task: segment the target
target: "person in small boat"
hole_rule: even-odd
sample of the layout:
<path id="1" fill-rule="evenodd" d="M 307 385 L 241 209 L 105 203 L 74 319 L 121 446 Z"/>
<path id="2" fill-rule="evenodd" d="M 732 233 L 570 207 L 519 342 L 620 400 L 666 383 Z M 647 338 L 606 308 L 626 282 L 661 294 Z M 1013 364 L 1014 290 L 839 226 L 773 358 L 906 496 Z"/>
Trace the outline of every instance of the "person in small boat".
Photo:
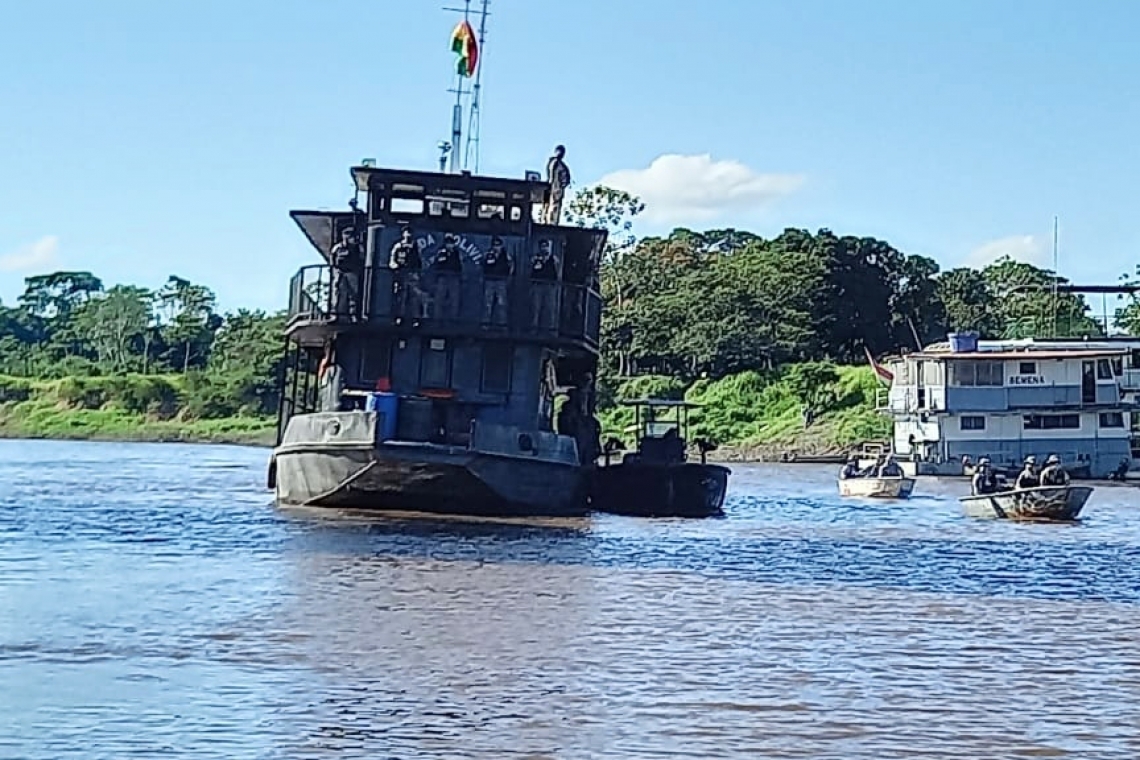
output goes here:
<path id="1" fill-rule="evenodd" d="M 902 469 L 898 464 L 893 454 L 886 456 L 882 464 L 876 470 L 876 477 L 893 478 L 904 476 Z"/>
<path id="2" fill-rule="evenodd" d="M 863 475 L 858 465 L 858 458 L 855 454 L 851 454 L 842 468 L 839 477 L 842 479 L 850 479 L 862 477 Z"/>
<path id="3" fill-rule="evenodd" d="M 1030 455 L 1026 458 L 1024 463 L 1024 467 L 1015 480 L 1015 488 L 1018 490 L 1040 487 L 1040 477 L 1037 470 L 1035 456 Z"/>
<path id="4" fill-rule="evenodd" d="M 981 457 L 978 462 L 971 482 L 973 495 L 983 495 L 995 493 L 999 490 L 998 480 L 988 457 Z"/>
<path id="5" fill-rule="evenodd" d="M 1051 454 L 1046 458 L 1045 467 L 1041 470 L 1040 477 L 1040 484 L 1043 486 L 1065 486 L 1069 484 L 1070 478 L 1067 472 L 1062 465 L 1059 458 L 1056 454 Z"/>

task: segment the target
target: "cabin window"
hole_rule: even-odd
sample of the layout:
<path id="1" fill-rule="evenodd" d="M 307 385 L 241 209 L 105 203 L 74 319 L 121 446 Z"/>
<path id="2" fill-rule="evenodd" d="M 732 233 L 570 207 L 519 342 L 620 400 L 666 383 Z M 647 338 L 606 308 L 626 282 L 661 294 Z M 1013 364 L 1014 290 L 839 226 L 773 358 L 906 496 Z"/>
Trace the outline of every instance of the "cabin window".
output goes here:
<path id="1" fill-rule="evenodd" d="M 960 430 L 965 431 L 983 431 L 986 427 L 986 418 L 983 416 L 962 416 L 960 419 Z"/>
<path id="2" fill-rule="evenodd" d="M 1080 429 L 1080 414 L 1061 414 L 1059 415 L 1029 415 L 1024 417 L 1024 430 L 1030 430 Z"/>
<path id="3" fill-rule="evenodd" d="M 1113 378 L 1112 369 L 1112 363 L 1107 359 L 1096 359 L 1096 380 L 1110 380 Z"/>
<path id="4" fill-rule="evenodd" d="M 1123 369 L 1123 357 L 1117 357 L 1111 359 L 1112 370 L 1115 377 L 1123 377 L 1124 374 Z"/>
<path id="5" fill-rule="evenodd" d="M 392 214 L 422 214 L 424 211 L 424 203 L 423 198 L 392 198 Z"/>
<path id="6" fill-rule="evenodd" d="M 364 343 L 360 346 L 359 371 L 358 381 L 369 389 L 375 389 L 378 379 L 390 376 L 391 358 L 391 344 L 387 341 L 371 341 Z"/>
<path id="7" fill-rule="evenodd" d="M 511 379 L 511 368 L 513 357 L 513 348 L 509 345 L 498 343 L 490 343 L 483 346 L 482 356 L 481 391 L 489 393 L 504 393 L 509 392 Z"/>
<path id="8" fill-rule="evenodd" d="M 446 388 L 450 386 L 451 352 L 450 347 L 445 339 L 428 339 L 423 342 L 420 360 L 420 385 L 425 388 Z"/>
<path id="9" fill-rule="evenodd" d="M 483 219 L 496 219 L 501 220 L 505 218 L 505 206 L 502 204 L 493 204 L 481 203 L 478 209 L 478 218 Z"/>
<path id="10" fill-rule="evenodd" d="M 999 387 L 1004 385 L 1004 366 L 1001 362 L 989 361 L 967 361 L 952 363 L 954 385 L 970 387 L 978 386 L 989 387 Z"/>
<path id="11" fill-rule="evenodd" d="M 1099 427 L 1104 428 L 1115 428 L 1120 429 L 1124 428 L 1124 420 L 1122 412 L 1108 412 L 1099 414 Z"/>
<path id="12" fill-rule="evenodd" d="M 510 206 L 510 221 L 517 222 L 521 220 L 523 216 L 523 212 L 522 207 L 515 205 Z"/>
<path id="13" fill-rule="evenodd" d="M 1019 362 L 1019 375 L 1037 375 L 1037 367 L 1036 362 Z"/>

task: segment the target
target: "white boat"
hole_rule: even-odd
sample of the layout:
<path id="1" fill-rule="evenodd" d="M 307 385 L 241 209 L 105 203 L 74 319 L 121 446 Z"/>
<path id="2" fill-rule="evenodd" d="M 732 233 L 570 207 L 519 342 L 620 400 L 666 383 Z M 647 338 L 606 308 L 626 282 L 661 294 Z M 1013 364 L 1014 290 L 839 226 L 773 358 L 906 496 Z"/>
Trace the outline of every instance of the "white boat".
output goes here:
<path id="1" fill-rule="evenodd" d="M 1091 486 L 1046 486 L 982 495 L 960 497 L 965 515 L 973 517 L 1025 520 L 1054 520 L 1067 521 L 1076 519 L 1094 490 Z"/>
<path id="2" fill-rule="evenodd" d="M 843 478 L 839 479 L 839 492 L 841 496 L 848 497 L 883 498 L 888 499 L 905 499 L 909 498 L 916 482 L 913 478 L 898 476 L 900 477 L 865 477 Z"/>

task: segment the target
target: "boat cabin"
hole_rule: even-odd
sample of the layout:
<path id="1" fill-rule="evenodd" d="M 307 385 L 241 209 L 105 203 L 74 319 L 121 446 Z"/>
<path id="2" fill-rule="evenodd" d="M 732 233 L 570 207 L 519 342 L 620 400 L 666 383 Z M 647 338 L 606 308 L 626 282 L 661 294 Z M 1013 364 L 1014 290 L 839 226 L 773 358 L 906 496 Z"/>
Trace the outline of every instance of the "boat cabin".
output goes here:
<path id="1" fill-rule="evenodd" d="M 687 460 L 686 448 L 688 436 L 689 410 L 698 405 L 681 400 L 655 399 L 639 399 L 621 402 L 621 405 L 634 407 L 635 423 L 625 431 L 634 435 L 637 442 L 637 451 L 626 455 L 624 461 L 646 464 L 680 464 Z"/>
<path id="2" fill-rule="evenodd" d="M 964 463 L 987 457 L 999 468 L 1018 470 L 1025 456 L 1057 454 L 1068 470 L 1100 479 L 1140 465 L 1140 341 L 1117 339 L 988 341 L 967 334 L 950 336 L 950 340 L 886 361 L 892 383 L 882 408 L 894 421 L 893 449 L 914 462 L 921 474 L 960 474 Z"/>
<path id="3" fill-rule="evenodd" d="M 324 261 L 300 269 L 291 280 L 286 334 L 290 353 L 280 415 L 278 439 L 292 414 L 383 404 L 388 420 L 384 438 L 464 446 L 480 435 L 515 440 L 521 430 L 554 436 L 554 397 L 568 386 L 592 391 L 596 372 L 601 309 L 599 266 L 606 239 L 605 230 L 540 224 L 537 210 L 549 195 L 549 185 L 535 178 L 513 179 L 356 166 L 351 171 L 356 193 L 347 211 L 297 210 L 290 215 Z M 540 449 L 543 443 L 529 433 L 523 440 Z M 496 440 L 482 440 L 482 448 L 496 449 Z M 325 392 L 330 374 L 336 387 Z"/>

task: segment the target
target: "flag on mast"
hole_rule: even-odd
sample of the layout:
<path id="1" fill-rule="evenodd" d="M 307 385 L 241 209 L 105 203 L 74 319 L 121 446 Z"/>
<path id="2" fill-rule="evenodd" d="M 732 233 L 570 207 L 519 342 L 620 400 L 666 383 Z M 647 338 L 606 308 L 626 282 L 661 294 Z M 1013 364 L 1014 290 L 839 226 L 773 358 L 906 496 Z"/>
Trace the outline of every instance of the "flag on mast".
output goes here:
<path id="1" fill-rule="evenodd" d="M 894 376 L 892 372 L 876 362 L 868 348 L 864 345 L 864 350 L 867 358 L 873 370 L 880 381 L 888 386 L 892 383 Z"/>
<path id="2" fill-rule="evenodd" d="M 460 75 L 469 78 L 474 74 L 478 60 L 478 47 L 475 32 L 467 20 L 463 20 L 457 24 L 453 31 L 451 41 L 451 48 L 454 53 L 458 54 L 457 71 Z"/>

